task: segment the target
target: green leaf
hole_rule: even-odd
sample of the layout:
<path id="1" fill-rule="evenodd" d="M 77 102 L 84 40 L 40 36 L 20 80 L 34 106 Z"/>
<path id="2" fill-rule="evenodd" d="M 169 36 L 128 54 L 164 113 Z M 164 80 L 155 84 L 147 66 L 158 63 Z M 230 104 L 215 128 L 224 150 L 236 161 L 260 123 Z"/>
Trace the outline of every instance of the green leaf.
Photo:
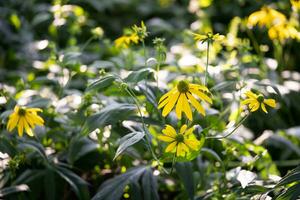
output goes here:
<path id="1" fill-rule="evenodd" d="M 141 70 L 131 72 L 124 80 L 125 82 L 136 83 L 143 80 L 149 80 L 148 76 L 149 78 L 150 74 L 153 78 L 154 73 L 153 69 L 149 68 L 142 68 L 144 69 L 139 69 Z"/>
<path id="2" fill-rule="evenodd" d="M 5 137 L 0 137 L 0 152 L 5 153 L 7 153 L 10 157 L 14 157 L 17 153 L 17 151 L 14 145 Z"/>
<path id="3" fill-rule="evenodd" d="M 121 154 L 129 147 L 138 142 L 145 136 L 145 134 L 144 132 L 140 132 L 136 131 L 137 132 L 133 132 L 126 135 L 120 139 L 120 144 L 115 155 L 114 159 L 115 159 Z"/>
<path id="4" fill-rule="evenodd" d="M 93 82 L 87 87 L 86 91 L 96 90 L 98 91 L 102 91 L 106 89 L 107 88 L 112 85 L 112 84 L 115 80 L 116 78 L 112 75 L 108 75 L 104 77 L 97 80 Z"/>
<path id="5" fill-rule="evenodd" d="M 88 188 L 87 187 L 88 183 L 86 182 L 80 177 L 76 174 L 70 170 L 66 168 L 60 167 L 55 167 L 54 169 L 57 174 L 62 178 L 70 185 L 72 189 L 75 193 L 77 197 L 81 200 L 88 200 L 89 198 Z"/>
<path id="6" fill-rule="evenodd" d="M 155 178 L 152 171 L 149 167 L 144 173 L 142 177 L 142 181 L 143 195 L 143 200 L 159 200 L 158 189 L 156 177 Z"/>
<path id="7" fill-rule="evenodd" d="M 11 184 L 13 185 L 17 185 L 26 183 L 30 183 L 30 182 L 35 180 L 36 179 L 41 178 L 39 177 L 44 176 L 45 172 L 44 170 L 32 170 L 28 169 L 26 170 L 22 173 L 22 174 L 18 176 L 16 180 Z"/>
<path id="8" fill-rule="evenodd" d="M 297 167 L 281 179 L 276 186 L 277 187 L 286 185 L 292 183 L 296 181 L 299 181 L 300 183 L 300 166 Z"/>
<path id="9" fill-rule="evenodd" d="M 85 155 L 93 151 L 95 151 L 98 149 L 99 145 L 99 144 L 95 142 L 88 138 L 75 138 L 71 140 L 68 157 L 69 162 L 72 164 L 79 159 Z"/>
<path id="10" fill-rule="evenodd" d="M 8 195 L 19 192 L 23 192 L 28 191 L 30 190 L 28 186 L 26 184 L 22 184 L 20 185 L 7 187 L 0 189 L 0 198 L 2 198 Z"/>
<path id="11" fill-rule="evenodd" d="M 192 200 L 194 199 L 195 189 L 193 174 L 192 162 L 184 162 L 182 163 L 176 163 L 175 167 L 179 177 L 182 182 L 187 193 L 190 199 Z"/>
<path id="12" fill-rule="evenodd" d="M 297 185 L 291 186 L 291 187 L 287 189 L 287 191 L 279 195 L 275 200 L 295 200 L 299 199 L 300 195 L 300 184 L 295 184 Z"/>
<path id="13" fill-rule="evenodd" d="M 222 160 L 216 152 L 211 149 L 206 148 L 202 148 L 201 151 L 201 153 L 208 157 L 213 159 L 216 160 L 222 164 L 223 164 Z"/>
<path id="14" fill-rule="evenodd" d="M 121 120 L 127 119 L 136 108 L 137 107 L 133 104 L 118 104 L 114 103 L 106 107 L 96 114 L 91 116 L 87 119 L 83 128 L 83 134 L 86 134 L 96 129 L 96 128 L 103 127 L 107 125 L 114 124 L 118 123 Z"/>
<path id="15" fill-rule="evenodd" d="M 46 107 L 50 104 L 51 100 L 46 98 L 38 98 L 33 100 L 28 104 L 25 106 L 30 107 L 34 107 L 41 108 Z"/>
<path id="16" fill-rule="evenodd" d="M 48 159 L 46 153 L 45 155 L 44 147 L 40 144 L 34 141 L 26 140 L 21 139 L 20 143 L 18 144 L 18 148 L 22 149 L 21 150 L 21 151 L 25 149 L 30 149 L 36 152 L 47 162 L 48 162 Z"/>
<path id="17" fill-rule="evenodd" d="M 93 200 L 116 200 L 120 199 L 123 193 L 125 186 L 129 184 L 130 182 L 135 181 L 140 178 L 140 176 L 144 173 L 147 168 L 146 166 L 138 166 L 140 167 L 136 167 L 129 170 L 125 173 L 117 176 L 104 182 L 99 189 L 99 190 L 96 194 L 92 199 Z"/>

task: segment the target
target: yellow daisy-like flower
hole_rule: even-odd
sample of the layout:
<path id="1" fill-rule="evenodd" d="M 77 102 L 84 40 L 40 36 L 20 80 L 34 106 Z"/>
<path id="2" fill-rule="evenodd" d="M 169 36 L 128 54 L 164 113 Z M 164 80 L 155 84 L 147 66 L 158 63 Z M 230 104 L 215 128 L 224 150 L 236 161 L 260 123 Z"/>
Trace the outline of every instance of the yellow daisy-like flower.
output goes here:
<path id="1" fill-rule="evenodd" d="M 191 84 L 186 81 L 180 81 L 177 85 L 177 87 L 173 88 L 173 89 L 162 96 L 159 101 L 158 109 L 164 108 L 162 112 L 162 114 L 164 117 L 168 115 L 176 104 L 175 113 L 180 120 L 182 116 L 182 112 L 184 112 L 188 119 L 192 121 L 193 119 L 192 112 L 191 108 L 189 104 L 190 103 L 195 107 L 198 112 L 205 116 L 205 110 L 195 97 L 194 94 L 202 100 L 212 104 L 212 102 L 211 98 L 206 95 L 205 92 L 209 93 L 209 92 L 208 88 L 202 85 L 192 84 Z"/>
<path id="2" fill-rule="evenodd" d="M 300 40 L 300 32 L 293 26 L 287 23 L 283 23 L 285 24 L 280 24 L 273 26 L 269 29 L 268 34 L 270 38 L 270 39 L 275 40 L 273 39 L 278 39 L 279 41 L 284 42 L 284 40 L 291 38 L 291 39 L 295 39 Z"/>
<path id="3" fill-rule="evenodd" d="M 38 108 L 27 108 L 16 105 L 14 109 L 14 111 L 9 117 L 9 119 L 7 125 L 7 129 L 10 133 L 16 126 L 18 129 L 18 133 L 21 138 L 22 138 L 24 129 L 29 136 L 33 136 L 34 135 L 32 130 L 36 125 L 43 126 L 44 122 L 44 120 L 36 113 L 38 112 L 42 112 L 42 110 Z"/>
<path id="4" fill-rule="evenodd" d="M 180 131 L 178 134 L 176 131 L 172 126 L 166 124 L 166 128 L 162 130 L 163 134 L 158 135 L 158 139 L 168 143 L 171 143 L 166 147 L 165 152 L 170 153 L 168 152 L 175 153 L 177 157 L 178 156 L 182 156 L 183 157 L 192 150 L 195 151 L 199 149 L 200 142 L 198 141 L 193 133 L 194 129 L 193 127 L 188 129 L 187 130 L 187 125 L 183 125 L 180 129 Z"/>
<path id="5" fill-rule="evenodd" d="M 291 0 L 291 2 L 292 6 L 296 9 L 300 9 L 300 0 Z"/>
<path id="6" fill-rule="evenodd" d="M 194 35 L 194 40 L 203 42 L 208 41 L 211 43 L 211 42 L 216 41 L 221 41 L 225 39 L 225 36 L 223 35 L 218 34 L 220 33 L 215 34 L 211 33 L 204 34 L 206 35 L 202 34 L 192 33 L 193 37 Z"/>
<path id="7" fill-rule="evenodd" d="M 247 23 L 249 27 L 252 27 L 258 24 L 258 25 L 262 27 L 263 26 L 269 27 L 274 25 L 279 24 L 286 22 L 286 18 L 285 15 L 280 12 L 279 12 L 275 10 L 270 7 L 265 6 L 261 8 L 261 10 L 254 12 L 248 17 L 248 21 Z"/>
<path id="8" fill-rule="evenodd" d="M 266 113 L 268 113 L 265 105 L 267 105 L 273 108 L 277 107 L 276 106 L 276 103 L 274 99 L 265 99 L 263 95 L 261 94 L 257 94 L 259 95 L 252 93 L 254 92 L 248 91 L 245 94 L 248 98 L 242 101 L 241 104 L 244 105 L 248 104 L 248 106 L 251 112 L 255 112 L 256 111 L 261 107 L 262 110 Z"/>
<path id="9" fill-rule="evenodd" d="M 132 43 L 137 44 L 139 40 L 138 34 L 134 33 L 129 35 L 124 35 L 120 37 L 115 40 L 115 46 L 118 48 L 128 48 Z"/>

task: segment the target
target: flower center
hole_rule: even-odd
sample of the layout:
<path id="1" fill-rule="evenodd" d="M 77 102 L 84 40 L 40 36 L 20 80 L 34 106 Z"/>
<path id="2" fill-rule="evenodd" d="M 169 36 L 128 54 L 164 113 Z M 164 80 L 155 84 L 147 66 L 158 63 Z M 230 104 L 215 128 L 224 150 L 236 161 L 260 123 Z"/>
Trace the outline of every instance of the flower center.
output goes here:
<path id="1" fill-rule="evenodd" d="M 180 143 L 184 141 L 184 136 L 181 134 L 177 134 L 176 139 L 177 142 Z"/>
<path id="2" fill-rule="evenodd" d="M 24 116 L 26 112 L 26 109 L 22 108 L 20 108 L 18 112 L 19 117 L 20 116 Z"/>
<path id="3" fill-rule="evenodd" d="M 257 98 L 258 102 L 262 103 L 264 100 L 263 94 L 262 96 L 260 93 L 260 96 L 259 94 Z"/>
<path id="4" fill-rule="evenodd" d="M 186 81 L 180 81 L 177 86 L 178 91 L 181 93 L 185 93 L 189 91 L 189 83 Z"/>

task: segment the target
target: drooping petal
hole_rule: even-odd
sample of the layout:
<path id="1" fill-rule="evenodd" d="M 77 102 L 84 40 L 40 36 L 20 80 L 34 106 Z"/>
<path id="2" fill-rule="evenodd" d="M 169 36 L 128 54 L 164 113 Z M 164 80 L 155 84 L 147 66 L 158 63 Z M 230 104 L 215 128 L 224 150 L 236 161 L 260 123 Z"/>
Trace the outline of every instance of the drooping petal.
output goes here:
<path id="1" fill-rule="evenodd" d="M 42 112 L 43 110 L 39 108 L 27 108 L 26 110 L 29 112 Z"/>
<path id="2" fill-rule="evenodd" d="M 189 84 L 190 88 L 193 89 L 205 91 L 205 92 L 209 92 L 208 88 L 206 86 L 202 85 L 193 84 Z"/>
<path id="3" fill-rule="evenodd" d="M 276 101 L 273 99 L 264 99 L 264 102 L 262 102 L 273 108 L 277 107 L 276 106 Z"/>
<path id="4" fill-rule="evenodd" d="M 18 113 L 20 108 L 17 104 L 14 108 L 14 112 L 17 113 Z"/>
<path id="5" fill-rule="evenodd" d="M 183 106 L 183 111 L 186 115 L 189 120 L 192 121 L 193 119 L 192 112 L 186 96 L 184 95 L 182 102 Z"/>
<path id="6" fill-rule="evenodd" d="M 196 110 L 204 116 L 206 115 L 205 112 L 205 110 L 202 106 L 195 98 L 194 96 L 193 98 L 193 95 L 189 93 L 187 93 L 188 98 L 190 102 L 196 109 Z"/>
<path id="7" fill-rule="evenodd" d="M 168 152 L 166 153 L 171 152 L 172 152 L 176 151 L 177 143 L 176 141 L 175 141 L 171 143 L 166 147 L 165 152 Z"/>
<path id="8" fill-rule="evenodd" d="M 183 155 L 184 157 L 185 153 L 188 153 L 189 152 L 189 148 L 188 147 L 185 143 L 181 142 L 182 143 L 177 144 L 180 145 L 183 152 L 184 152 Z"/>
<path id="9" fill-rule="evenodd" d="M 23 117 L 20 117 L 18 125 L 18 133 L 21 138 L 23 135 L 23 130 L 24 128 L 23 123 L 23 119 L 24 121 Z"/>
<path id="10" fill-rule="evenodd" d="M 29 116 L 33 123 L 38 125 L 43 126 L 44 122 L 44 121 L 40 116 L 32 114 L 33 113 L 26 113 L 28 114 L 25 114 Z"/>
<path id="11" fill-rule="evenodd" d="M 190 92 L 196 94 L 200 99 L 209 103 L 212 104 L 212 102 L 211 98 L 207 96 L 207 95 L 202 92 L 198 91 L 200 90 L 190 89 Z"/>
<path id="12" fill-rule="evenodd" d="M 180 93 L 178 92 L 174 93 L 172 96 L 168 97 L 171 99 L 169 101 L 164 108 L 162 114 L 164 117 L 170 113 L 177 101 L 178 97 Z"/>
<path id="13" fill-rule="evenodd" d="M 175 141 L 175 138 L 170 137 L 165 135 L 158 135 L 158 139 L 166 142 L 171 142 Z"/>
<path id="14" fill-rule="evenodd" d="M 26 121 L 24 117 L 23 119 L 23 123 L 25 130 L 28 135 L 32 137 L 33 136 L 35 135 L 33 133 L 32 130 L 29 125 Z"/>
<path id="15" fill-rule="evenodd" d="M 160 103 L 165 99 L 171 95 L 175 90 L 177 88 L 174 88 L 168 92 L 161 97 L 158 103 Z"/>
<path id="16" fill-rule="evenodd" d="M 268 113 L 264 103 L 261 103 L 261 107 L 264 112 L 267 113 Z"/>
<path id="17" fill-rule="evenodd" d="M 16 126 L 19 120 L 19 116 L 15 113 L 14 112 L 11 116 L 10 114 L 9 120 L 7 126 L 8 131 L 11 132 Z"/>
<path id="18" fill-rule="evenodd" d="M 181 126 L 180 131 L 179 133 L 182 134 L 184 134 L 185 130 L 186 132 L 187 126 L 186 124 L 185 124 Z"/>
<path id="19" fill-rule="evenodd" d="M 176 130 L 171 126 L 170 125 L 166 125 L 166 128 L 162 130 L 163 133 L 168 136 L 174 138 L 177 136 Z"/>
<path id="20" fill-rule="evenodd" d="M 257 111 L 259 109 L 260 105 L 260 103 L 255 103 L 255 105 L 254 103 L 252 107 L 250 107 L 250 111 L 253 112 Z"/>
<path id="21" fill-rule="evenodd" d="M 179 99 L 178 97 L 178 101 L 176 105 L 176 110 L 175 108 L 176 115 L 178 119 L 181 119 L 182 115 L 183 106 L 183 102 L 184 94 L 180 94 Z"/>
<path id="22" fill-rule="evenodd" d="M 185 154 L 184 150 L 182 149 L 182 145 L 181 144 L 183 143 L 178 143 L 176 152 L 176 156 L 184 156 Z"/>

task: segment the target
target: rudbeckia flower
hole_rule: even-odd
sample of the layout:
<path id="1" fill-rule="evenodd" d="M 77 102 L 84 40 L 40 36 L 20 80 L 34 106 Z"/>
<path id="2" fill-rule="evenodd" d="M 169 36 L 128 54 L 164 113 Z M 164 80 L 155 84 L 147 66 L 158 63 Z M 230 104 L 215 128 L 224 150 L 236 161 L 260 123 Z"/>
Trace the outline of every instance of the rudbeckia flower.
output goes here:
<path id="1" fill-rule="evenodd" d="M 257 94 L 259 95 L 252 93 L 254 92 L 248 91 L 245 94 L 248 98 L 242 101 L 241 104 L 244 105 L 248 104 L 248 106 L 251 112 L 255 112 L 256 111 L 261 107 L 262 110 L 266 113 L 268 113 L 265 105 L 267 105 L 273 108 L 277 107 L 276 106 L 276 103 L 274 99 L 265 99 L 263 95 L 261 94 Z"/>
<path id="2" fill-rule="evenodd" d="M 137 34 L 134 33 L 129 35 L 124 35 L 120 37 L 115 40 L 115 46 L 119 48 L 128 48 L 132 43 L 137 44 L 139 40 L 139 38 Z"/>
<path id="3" fill-rule="evenodd" d="M 296 9 L 300 9 L 300 0 L 291 0 L 291 2 L 292 6 Z"/>
<path id="4" fill-rule="evenodd" d="M 280 24 L 273 26 L 269 29 L 268 34 L 271 40 L 277 39 L 282 42 L 287 39 L 292 38 L 290 39 L 295 39 L 300 40 L 300 32 L 293 26 L 287 23 L 283 23 L 285 24 Z"/>
<path id="5" fill-rule="evenodd" d="M 186 81 L 181 81 L 176 85 L 178 86 L 174 88 L 170 91 L 162 96 L 159 101 L 158 109 L 163 108 L 162 114 L 164 117 L 168 115 L 174 107 L 176 105 L 175 113 L 180 120 L 182 116 L 182 112 L 184 112 L 188 119 L 191 120 L 193 119 L 192 112 L 191 108 L 189 104 L 190 103 L 195 107 L 198 112 L 205 116 L 205 110 L 195 97 L 196 96 L 202 100 L 212 104 L 212 102 L 211 98 L 206 95 L 205 92 L 209 93 L 209 92 L 208 88 L 202 85 L 192 84 L 191 84 Z"/>
<path id="6" fill-rule="evenodd" d="M 254 12 L 248 17 L 248 22 L 247 22 L 250 27 L 254 26 L 257 24 L 262 27 L 263 26 L 269 27 L 274 25 L 279 24 L 286 22 L 286 18 L 285 15 L 280 12 L 279 12 L 275 10 L 270 7 L 265 6 L 261 8 L 261 10 Z"/>
<path id="7" fill-rule="evenodd" d="M 36 113 L 38 112 L 42 112 L 42 110 L 38 108 L 27 108 L 16 105 L 14 109 L 14 111 L 9 117 L 9 119 L 7 125 L 7 129 L 10 133 L 15 127 L 17 127 L 19 136 L 22 137 L 24 129 L 29 136 L 33 136 L 34 135 L 32 130 L 36 125 L 43 126 L 44 122 L 44 120 Z"/>
<path id="8" fill-rule="evenodd" d="M 197 42 L 201 41 L 203 43 L 207 41 L 211 43 L 215 41 L 221 41 L 225 39 L 225 36 L 223 35 L 218 34 L 220 33 L 215 34 L 208 32 L 210 33 L 204 34 L 206 35 L 202 34 L 192 33 L 193 37 L 194 35 L 194 40 L 199 41 Z"/>
<path id="9" fill-rule="evenodd" d="M 169 152 L 174 153 L 178 156 L 182 156 L 183 157 L 192 150 L 195 151 L 199 149 L 200 142 L 197 140 L 193 133 L 194 129 L 193 127 L 188 129 L 187 130 L 187 125 L 183 125 L 180 129 L 180 131 L 178 134 L 176 131 L 172 126 L 166 124 L 166 128 L 162 130 L 163 134 L 158 135 L 158 139 L 168 143 L 171 143 L 166 147 L 165 152 Z"/>

